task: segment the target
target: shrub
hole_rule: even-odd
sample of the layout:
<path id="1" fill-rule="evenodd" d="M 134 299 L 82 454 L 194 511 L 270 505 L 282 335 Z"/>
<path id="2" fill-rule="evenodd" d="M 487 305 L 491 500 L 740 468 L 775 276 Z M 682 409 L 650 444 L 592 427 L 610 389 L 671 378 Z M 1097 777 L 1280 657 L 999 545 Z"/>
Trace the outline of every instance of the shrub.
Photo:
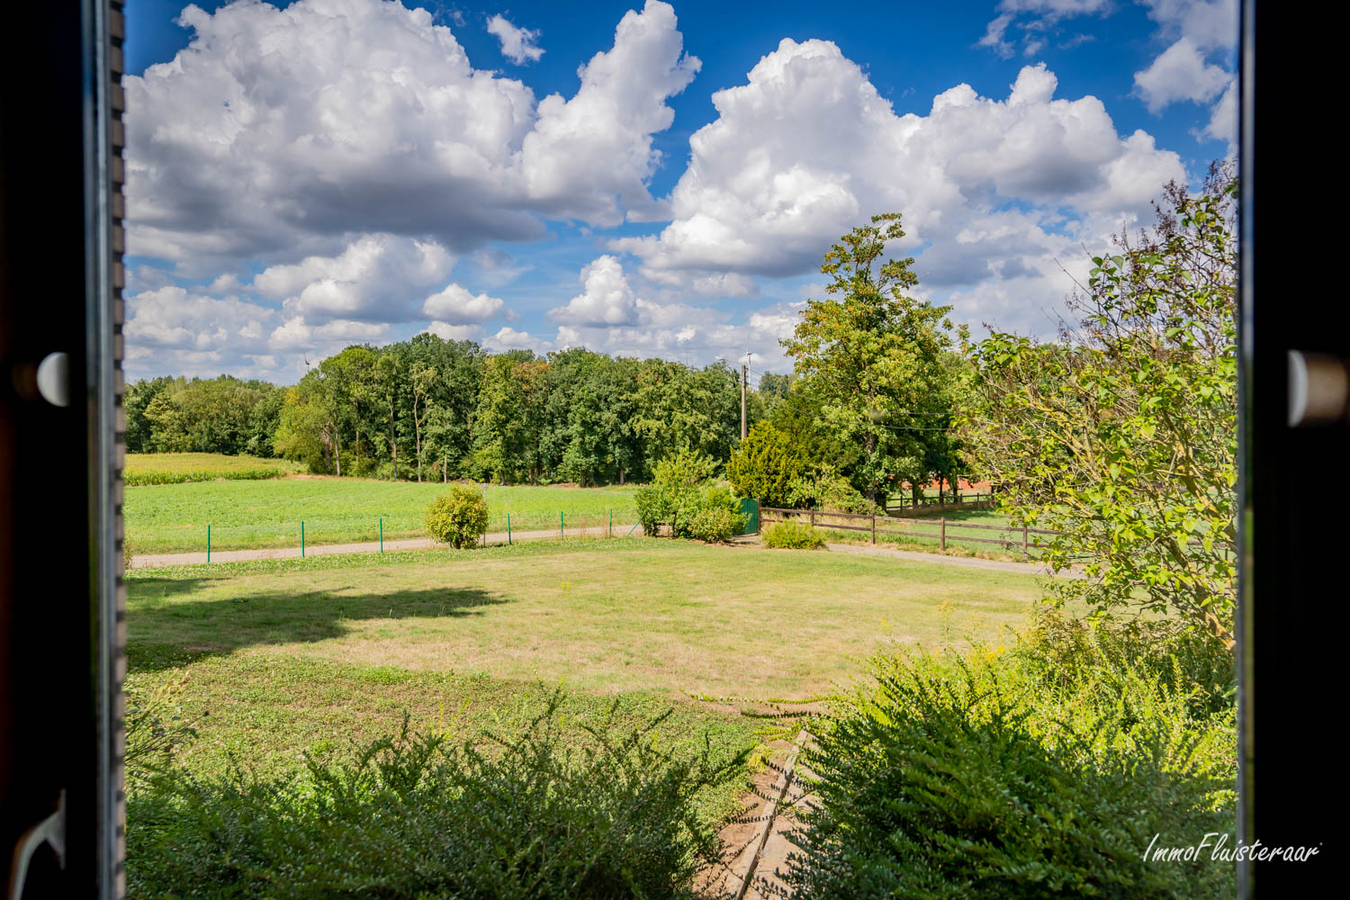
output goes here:
<path id="1" fill-rule="evenodd" d="M 785 520 L 772 525 L 765 530 L 763 537 L 765 545 L 774 549 L 804 549 L 811 550 L 823 548 L 826 540 L 819 530 L 809 524 L 794 520 Z"/>
<path id="2" fill-rule="evenodd" d="M 448 543 L 455 548 L 471 547 L 485 534 L 488 524 L 488 511 L 485 499 L 478 490 L 459 485 L 452 485 L 446 493 L 436 499 L 429 508 L 426 519 L 427 533 L 437 542 Z"/>
<path id="3" fill-rule="evenodd" d="M 879 514 L 881 511 L 877 505 L 858 492 L 847 479 L 828 468 L 821 468 L 813 473 L 801 475 L 793 480 L 788 490 L 788 502 L 790 506 L 869 515 Z"/>
<path id="4" fill-rule="evenodd" d="M 128 894 L 141 897 L 398 898 L 500 898 L 506 900 L 641 898 L 693 898 L 696 873 L 718 856 L 716 824 L 699 819 L 694 810 L 701 793 L 744 773 L 744 754 L 718 762 L 708 753 L 681 757 L 655 749 L 651 733 L 658 721 L 622 734 L 609 722 L 589 729 L 590 745 L 568 751 L 554 732 L 556 701 L 522 738 L 491 747 L 449 744 L 440 736 L 401 734 L 375 742 L 350 759 L 307 757 L 307 776 L 258 776 L 238 769 L 223 777 L 196 778 L 180 770 L 154 778 L 149 789 L 132 796 L 128 810 Z"/>
<path id="5" fill-rule="evenodd" d="M 800 900 L 842 897 L 1038 898 L 1048 896 L 1142 898 L 1232 896 L 1233 868 L 1202 853 L 1197 862 L 1147 862 L 1142 856 L 1156 834 L 1158 846 L 1189 846 L 1206 834 L 1230 832 L 1235 774 L 1235 720 L 1231 703 L 1211 711 L 1196 705 L 1197 685 L 1180 668 L 1190 651 L 1146 646 L 1149 635 L 1050 622 L 1006 654 L 977 647 L 971 658 L 913 652 L 873 659 L 874 685 L 836 698 L 832 715 L 812 726 L 817 745 L 805 752 L 804 762 L 817 777 L 818 808 L 806 811 L 788 876 Z M 1127 659 L 1153 658 L 1158 664 L 1136 669 Z M 1067 670 L 1045 664 L 1057 656 L 1071 663 Z"/>
<path id="6" fill-rule="evenodd" d="M 658 535 L 661 524 L 669 522 L 674 518 L 675 508 L 670 492 L 657 485 L 653 484 L 640 487 L 634 493 L 634 502 L 638 519 L 646 536 Z"/>
<path id="7" fill-rule="evenodd" d="M 727 479 L 741 495 L 754 498 L 771 507 L 782 507 L 790 503 L 790 493 L 793 482 L 804 473 L 806 462 L 802 450 L 793 443 L 789 435 L 768 422 L 759 422 L 751 429 L 745 441 L 733 451 L 727 465 Z"/>
<path id="8" fill-rule="evenodd" d="M 744 525 L 744 519 L 737 511 L 737 499 L 728 488 L 710 483 L 717 469 L 716 462 L 704 454 L 691 450 L 682 450 L 658 462 L 655 467 L 652 483 L 637 490 L 634 496 L 638 517 L 646 535 L 656 535 L 661 525 L 669 525 L 673 537 L 692 537 L 708 540 L 723 540 L 739 531 Z"/>

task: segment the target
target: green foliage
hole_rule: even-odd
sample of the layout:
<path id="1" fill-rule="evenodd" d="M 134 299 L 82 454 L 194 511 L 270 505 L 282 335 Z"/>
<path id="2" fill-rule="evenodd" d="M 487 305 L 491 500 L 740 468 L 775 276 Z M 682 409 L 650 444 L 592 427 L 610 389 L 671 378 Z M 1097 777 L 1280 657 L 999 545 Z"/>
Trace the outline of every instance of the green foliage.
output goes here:
<path id="1" fill-rule="evenodd" d="M 440 543 L 447 543 L 457 549 L 474 546 L 486 532 L 489 520 L 487 504 L 480 490 L 460 485 L 452 485 L 447 492 L 431 503 L 426 516 L 426 529 L 429 536 Z"/>
<path id="2" fill-rule="evenodd" d="M 811 550 L 824 548 L 826 542 L 824 536 L 820 531 L 811 525 L 794 519 L 789 519 L 774 524 L 765 529 L 763 539 L 766 546 L 773 549 L 802 549 Z"/>
<path id="3" fill-rule="evenodd" d="M 807 508 L 867 515 L 879 514 L 881 510 L 878 505 L 865 497 L 845 478 L 827 466 L 817 466 L 814 470 L 803 474 L 794 479 L 788 487 L 787 496 L 788 505 L 795 508 Z"/>
<path id="4" fill-rule="evenodd" d="M 1202 854 L 1198 862 L 1147 863 L 1142 856 L 1155 835 L 1162 846 L 1190 846 L 1206 834 L 1232 830 L 1235 775 L 1235 730 L 1230 653 L 1204 636 L 1142 626 L 1136 631 L 1110 631 L 1051 619 L 1010 652 L 978 646 L 972 659 L 910 652 L 873 659 L 874 684 L 836 699 L 832 716 L 814 727 L 817 745 L 804 753 L 821 806 L 803 813 L 806 825 L 788 877 L 802 900 L 842 897 L 1038 898 L 1043 897 L 1184 898 L 1232 896 L 1233 869 Z M 1203 665 L 1194 676 L 1185 667 L 1196 658 L 1228 658 L 1227 676 L 1210 683 L 1217 671 Z"/>
<path id="5" fill-rule="evenodd" d="M 652 483 L 636 490 L 634 497 L 638 517 L 646 535 L 655 536 L 662 525 L 669 525 L 671 537 L 692 538 L 709 541 L 722 541 L 739 532 L 746 522 L 739 512 L 737 499 L 729 488 L 712 483 L 718 467 L 715 460 L 695 449 L 682 449 L 656 464 Z"/>
<path id="6" fill-rule="evenodd" d="M 299 468 L 285 461 L 201 453 L 182 453 L 178 454 L 128 454 L 123 476 L 124 483 L 129 486 L 162 485 L 222 480 L 264 480 L 283 477 L 297 472 Z"/>
<path id="7" fill-rule="evenodd" d="M 196 730 L 188 722 L 182 707 L 184 681 L 171 682 L 152 688 L 143 687 L 137 678 L 130 678 L 125 686 L 125 746 L 123 759 L 128 786 L 132 792 L 147 785 L 150 780 L 169 771 L 179 750 L 196 737 Z"/>
<path id="8" fill-rule="evenodd" d="M 683 525 L 679 535 L 711 543 L 721 543 L 741 533 L 746 523 L 746 518 L 739 510 L 739 501 L 729 487 L 722 485 L 705 485 L 701 489 L 693 506 L 682 511 L 681 518 Z"/>
<path id="9" fill-rule="evenodd" d="M 454 745 L 439 736 L 402 733 L 376 741 L 351 757 L 307 756 L 307 776 L 265 777 L 237 769 L 224 777 L 198 778 L 179 770 L 155 776 L 147 789 L 131 796 L 128 811 L 128 886 L 131 896 L 318 898 L 342 897 L 600 900 L 604 898 L 694 898 L 694 876 L 715 859 L 719 844 L 714 825 L 694 813 L 697 797 L 744 772 L 744 755 L 718 760 L 709 749 L 691 756 L 658 750 L 653 735 L 660 718 L 634 730 L 620 730 L 611 719 L 586 728 L 591 743 L 576 751 L 558 739 L 556 698 L 520 739 Z"/>
<path id="10" fill-rule="evenodd" d="M 826 290 L 832 299 L 809 301 L 791 339 L 782 341 L 786 353 L 795 359 L 795 372 L 818 396 L 824 421 L 842 443 L 853 448 L 850 472 L 853 482 L 870 500 L 889 492 L 901 480 L 924 483 L 928 481 L 932 439 L 942 434 L 950 409 L 949 371 L 942 358 L 950 343 L 946 315 L 951 307 L 937 307 L 906 295 L 917 283 L 912 258 L 883 260 L 886 244 L 904 237 L 898 213 L 873 216 L 872 225 L 855 228 L 827 253 L 820 271 L 833 278 Z"/>
<path id="11" fill-rule="evenodd" d="M 582 486 L 645 480 L 654 461 L 689 446 L 723 462 L 736 442 L 740 400 L 739 375 L 723 362 L 699 368 L 667 360 L 616 358 L 574 347 L 542 357 L 520 349 L 492 355 L 472 341 L 449 341 L 423 333 L 382 347 L 352 346 L 322 361 L 290 388 L 226 378 L 209 381 L 161 378 L 132 383 L 126 392 L 128 446 L 135 452 L 202 451 L 284 457 L 302 463 L 315 473 L 406 479 L 470 477 L 504 484 L 570 481 Z M 752 392 L 747 410 L 752 424 L 764 416 L 764 399 Z"/>
<path id="12" fill-rule="evenodd" d="M 673 501 L 672 492 L 652 483 L 639 488 L 633 493 L 637 516 L 645 535 L 656 537 L 662 524 L 670 522 L 675 518 L 675 505 Z"/>
<path id="13" fill-rule="evenodd" d="M 1215 168 L 1198 197 L 1174 183 L 1167 190 L 1168 205 L 1152 231 L 1136 239 L 1118 238 L 1120 254 L 1095 258 L 1085 294 L 1072 297 L 1069 306 L 1082 317 L 1081 327 L 1051 345 L 1000 332 L 966 349 L 972 363 L 961 430 L 979 469 L 1000 487 L 1002 508 L 1019 522 L 1063 532 L 1050 540 L 1042 558 L 1055 569 L 1085 563 L 1087 580 L 1056 580 L 1058 600 L 1085 602 L 1104 614 L 1122 606 L 1176 611 L 1231 642 L 1236 589 L 1236 482 L 1237 370 L 1235 300 L 1237 241 L 1235 233 L 1236 181 L 1229 169 Z"/>
<path id="14" fill-rule="evenodd" d="M 768 422 L 761 422 L 751 429 L 745 441 L 733 451 L 727 465 L 727 478 L 742 496 L 758 499 L 762 504 L 772 507 L 784 507 L 789 501 L 789 495 L 792 484 L 804 471 L 806 463 L 802 449 L 793 444 L 789 436 Z"/>
<path id="15" fill-rule="evenodd" d="M 157 378 L 128 385 L 126 398 L 128 449 L 132 452 L 193 452 L 271 456 L 270 438 L 284 391 L 266 382 L 247 381 L 224 375 L 214 379 Z"/>

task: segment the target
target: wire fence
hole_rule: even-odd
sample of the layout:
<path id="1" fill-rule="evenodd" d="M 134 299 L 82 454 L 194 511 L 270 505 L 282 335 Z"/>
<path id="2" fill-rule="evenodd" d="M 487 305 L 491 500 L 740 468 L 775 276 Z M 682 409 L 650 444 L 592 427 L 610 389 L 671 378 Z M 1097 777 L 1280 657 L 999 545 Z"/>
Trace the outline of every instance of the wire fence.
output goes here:
<path id="1" fill-rule="evenodd" d="M 302 558 L 319 548 L 330 548 L 336 545 L 370 544 L 382 554 L 388 545 L 428 539 L 422 528 L 392 527 L 385 517 L 375 517 L 366 525 L 355 524 L 350 520 L 299 519 L 292 523 L 275 522 L 235 526 L 206 523 L 197 549 L 184 548 L 181 541 L 163 555 L 206 551 L 206 562 L 223 552 L 258 550 L 298 549 Z M 609 509 L 602 513 L 561 510 L 554 512 L 501 513 L 491 517 L 481 543 L 514 543 L 519 540 L 623 537 L 632 535 L 639 525 L 631 520 L 631 512 Z"/>

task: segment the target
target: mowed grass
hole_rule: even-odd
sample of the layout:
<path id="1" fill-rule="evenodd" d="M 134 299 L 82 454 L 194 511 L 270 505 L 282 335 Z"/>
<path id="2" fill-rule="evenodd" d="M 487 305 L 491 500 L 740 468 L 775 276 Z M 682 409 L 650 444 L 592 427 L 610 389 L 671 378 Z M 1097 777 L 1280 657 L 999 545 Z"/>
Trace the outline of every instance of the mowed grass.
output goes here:
<path id="1" fill-rule="evenodd" d="M 574 728 L 603 720 L 614 703 L 621 721 L 636 722 L 673 709 L 659 733 L 672 744 L 700 745 L 705 736 L 729 752 L 754 742 L 763 720 L 741 714 L 773 700 L 810 700 L 861 673 L 864 656 L 900 644 L 964 647 L 970 639 L 1002 640 L 1042 593 L 1030 576 L 852 555 L 707 546 L 666 540 L 635 539 L 379 555 L 367 554 L 130 571 L 127 579 L 131 686 L 143 695 L 166 694 L 199 733 L 183 757 L 192 765 L 218 770 L 233 757 L 263 769 L 299 765 L 303 751 L 348 746 L 397 728 L 407 710 L 413 727 L 469 736 L 486 728 L 509 732 L 522 726 L 559 685 L 570 695 L 563 719 Z"/>
<path id="2" fill-rule="evenodd" d="M 449 551 L 426 551 L 135 570 L 128 574 L 129 639 L 201 654 L 244 656 L 256 653 L 524 681 L 560 682 L 591 692 L 660 691 L 670 696 L 697 695 L 802 698 L 818 694 L 859 669 L 859 660 L 891 644 L 954 645 L 971 638 L 996 638 L 1022 619 L 1042 590 L 1035 576 L 848 554 L 721 547 L 664 539 L 634 539 Z"/>
<path id="3" fill-rule="evenodd" d="M 127 487 L 124 508 L 127 536 L 134 554 L 205 551 L 209 524 L 213 550 L 299 546 L 302 520 L 307 544 L 330 544 L 377 540 L 382 517 L 385 539 L 424 537 L 424 515 L 432 500 L 447 489 L 442 483 L 392 482 L 350 478 L 298 477 L 267 481 L 231 481 Z M 489 531 L 506 531 L 508 514 L 513 531 L 557 529 L 561 512 L 565 529 L 608 524 L 611 509 L 616 527 L 636 521 L 632 487 L 580 488 L 557 486 L 489 486 L 486 493 L 490 516 Z"/>

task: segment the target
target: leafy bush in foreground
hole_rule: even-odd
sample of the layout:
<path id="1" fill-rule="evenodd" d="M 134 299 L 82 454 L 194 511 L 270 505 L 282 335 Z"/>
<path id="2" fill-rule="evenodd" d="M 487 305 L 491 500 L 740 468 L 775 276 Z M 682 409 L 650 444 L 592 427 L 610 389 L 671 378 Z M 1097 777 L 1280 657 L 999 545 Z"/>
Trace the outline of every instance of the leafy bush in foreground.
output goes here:
<path id="1" fill-rule="evenodd" d="M 557 698 L 523 738 L 491 748 L 451 745 L 439 737 L 402 734 L 373 743 L 353 759 L 334 762 L 308 758 L 308 777 L 258 777 L 238 769 L 228 776 L 201 780 L 178 769 L 152 778 L 149 789 L 133 796 L 128 807 L 128 888 L 132 897 L 416 898 L 420 900 L 692 898 L 694 876 L 719 850 L 715 827 L 693 814 L 696 795 L 743 773 L 744 755 L 719 762 L 706 750 L 696 758 L 679 758 L 655 749 L 652 733 L 659 720 L 618 739 L 607 726 L 589 730 L 594 745 L 582 751 L 563 750 L 554 729 Z"/>
<path id="2" fill-rule="evenodd" d="M 775 549 L 819 549 L 825 546 L 825 539 L 819 530 L 809 524 L 794 520 L 785 520 L 772 525 L 765 530 L 763 539 L 766 546 Z"/>
<path id="3" fill-rule="evenodd" d="M 489 516 L 486 501 L 479 491 L 460 485 L 452 485 L 447 492 L 433 501 L 428 510 L 426 520 L 427 532 L 432 539 L 440 543 L 447 543 L 457 549 L 474 546 L 487 531 Z"/>
<path id="4" fill-rule="evenodd" d="M 834 715 L 813 727 L 819 743 L 805 754 L 805 762 L 816 775 L 820 807 L 802 814 L 806 824 L 788 874 L 798 900 L 845 897 L 1010 898 L 1028 897 L 1189 898 L 1232 896 L 1233 868 L 1202 853 L 1198 862 L 1145 862 L 1142 855 L 1156 834 L 1159 846 L 1190 846 L 1210 832 L 1230 832 L 1235 774 L 1234 712 L 1221 685 L 1207 684 L 1208 669 L 1191 678 L 1182 667 L 1187 650 L 1146 649 L 1150 629 L 1100 635 L 1053 623 L 1007 654 L 978 649 L 970 660 L 915 652 L 873 659 L 874 686 L 837 699 Z M 1075 639 L 1065 646 L 1054 642 L 1066 632 Z M 1129 656 L 1154 664 L 1130 665 Z"/>

